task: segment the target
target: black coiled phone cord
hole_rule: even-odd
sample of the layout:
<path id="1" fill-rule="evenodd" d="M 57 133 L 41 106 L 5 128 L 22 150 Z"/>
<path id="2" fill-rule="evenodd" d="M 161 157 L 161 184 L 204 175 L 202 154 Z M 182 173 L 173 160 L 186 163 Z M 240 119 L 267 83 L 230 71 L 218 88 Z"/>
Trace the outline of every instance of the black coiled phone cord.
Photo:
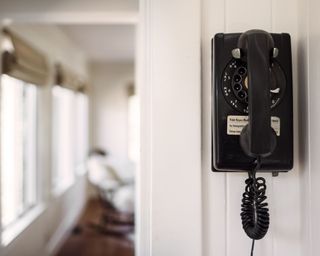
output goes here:
<path id="1" fill-rule="evenodd" d="M 242 225 L 245 232 L 252 240 L 251 256 L 253 256 L 254 246 L 255 241 L 263 238 L 266 234 L 268 230 L 269 226 L 269 214 L 268 203 L 264 201 L 267 199 L 266 192 L 266 188 L 267 188 L 265 179 L 261 177 L 256 178 L 256 171 L 260 168 L 261 160 L 259 156 L 256 161 L 256 166 L 253 170 L 248 172 L 249 176 L 245 181 L 246 185 L 245 191 L 243 195 L 241 207 L 241 213 Z"/>

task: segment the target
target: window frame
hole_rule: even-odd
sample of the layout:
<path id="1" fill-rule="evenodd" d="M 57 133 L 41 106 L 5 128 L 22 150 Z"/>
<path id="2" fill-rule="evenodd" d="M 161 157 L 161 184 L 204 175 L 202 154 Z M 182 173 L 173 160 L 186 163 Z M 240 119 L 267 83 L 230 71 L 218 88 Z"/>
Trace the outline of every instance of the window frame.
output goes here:
<path id="1" fill-rule="evenodd" d="M 0 193 L 1 197 L 0 204 L 0 226 L 1 234 L 0 238 L 1 242 L 1 246 L 7 246 L 31 224 L 44 210 L 44 205 L 41 201 L 40 192 L 40 181 L 41 177 L 39 174 L 39 121 L 40 106 L 39 108 L 40 91 L 37 85 L 15 78 L 5 74 L 0 74 L 0 117 L 2 121 L 3 87 L 6 79 L 11 79 L 13 83 L 15 79 L 22 87 L 21 103 L 22 109 L 22 116 L 21 120 L 22 124 L 21 141 L 23 153 L 21 157 L 22 165 L 22 170 L 23 180 L 21 184 L 23 192 L 22 193 L 23 202 L 24 206 L 20 213 L 15 216 L 15 218 L 4 226 L 3 219 L 3 203 L 2 199 L 3 191 L 1 186 Z M 25 103 L 29 100 L 25 94 L 29 93 L 27 86 L 32 86 L 35 90 L 32 97 L 35 97 L 35 104 L 32 108 L 36 111 L 31 116 L 34 121 L 31 129 L 35 128 L 32 136 L 34 136 L 33 146 L 33 160 L 32 167 L 34 171 L 33 175 L 33 184 L 26 186 L 26 183 L 29 178 L 28 167 L 26 167 L 27 160 L 26 159 L 26 154 L 29 154 L 28 149 L 29 145 L 26 145 L 26 136 L 25 132 L 29 132 L 28 126 L 30 125 L 29 120 L 26 121 L 26 108 Z M 33 194 L 34 200 L 30 205 L 27 205 L 27 200 L 24 196 L 30 192 L 24 191 L 29 189 L 34 188 Z M 3 140 L 2 135 L 2 131 L 0 131 L 0 160 L 2 157 L 2 147 Z M 1 172 L 0 179 L 2 183 L 3 176 L 2 174 L 4 170 L 2 163 L 0 167 Z"/>
<path id="2" fill-rule="evenodd" d="M 70 139 L 71 143 L 69 155 L 72 157 L 71 163 L 72 161 L 70 172 L 70 179 L 65 180 L 62 182 L 57 183 L 56 180 L 62 180 L 59 178 L 58 163 L 58 158 L 56 154 L 60 151 L 56 148 L 59 147 L 56 142 L 58 141 L 55 126 L 55 122 L 57 122 L 56 118 L 55 107 L 55 99 L 54 90 L 61 90 L 60 93 L 64 91 L 69 93 L 70 97 L 72 94 L 71 106 L 70 110 L 74 115 L 75 92 L 68 88 L 62 87 L 59 85 L 54 85 L 51 90 L 52 104 L 52 118 L 51 116 L 52 122 L 52 130 L 51 134 L 52 142 L 51 149 L 52 147 L 51 160 L 52 158 L 51 165 L 51 177 L 50 181 L 51 185 L 51 193 L 54 197 L 58 197 L 64 193 L 75 184 L 76 180 L 75 169 L 75 158 L 74 149 L 72 144 L 74 144 L 74 134 Z M 71 124 L 70 130 L 74 129 L 72 124 L 75 122 L 70 122 Z"/>
<path id="3" fill-rule="evenodd" d="M 137 94 L 133 94 L 128 96 L 128 122 L 127 120 L 128 126 L 128 152 L 127 152 L 129 160 L 136 164 L 138 164 L 140 159 L 140 132 L 139 134 L 140 128 L 140 100 L 138 95 Z"/>
<path id="4" fill-rule="evenodd" d="M 75 142 L 75 167 L 76 175 L 81 176 L 86 174 L 87 170 L 86 166 L 87 156 L 89 152 L 89 143 L 90 145 L 89 138 L 90 131 L 89 122 L 89 105 L 90 107 L 89 99 L 88 95 L 82 92 L 75 92 L 75 118 L 76 128 L 75 135 L 76 133 Z M 86 132 L 86 137 L 85 141 L 81 141 L 85 143 L 83 144 L 79 143 L 80 139 L 78 138 L 85 134 L 83 133 L 79 130 L 83 128 Z M 80 97 L 84 97 L 85 103 L 84 101 L 85 106 L 81 106 L 79 104 Z M 81 120 L 85 122 L 84 123 L 80 123 L 79 116 L 82 114 Z M 79 155 L 83 155 L 81 156 L 84 158 L 79 161 L 78 156 L 80 159 Z M 84 111 L 83 113 L 79 113 L 81 110 L 85 110 Z M 80 127 L 81 125 L 85 125 L 85 127 Z M 81 148 L 85 147 L 81 151 L 79 152 Z M 84 107 L 86 108 L 84 109 L 81 108 Z"/>

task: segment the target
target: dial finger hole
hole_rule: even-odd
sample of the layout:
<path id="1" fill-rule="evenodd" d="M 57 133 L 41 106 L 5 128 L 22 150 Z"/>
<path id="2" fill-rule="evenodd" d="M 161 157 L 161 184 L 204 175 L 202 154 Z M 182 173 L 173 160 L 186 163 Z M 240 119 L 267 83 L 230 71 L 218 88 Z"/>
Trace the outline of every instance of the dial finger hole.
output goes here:
<path id="1" fill-rule="evenodd" d="M 233 82 L 239 83 L 241 80 L 242 79 L 240 75 L 235 75 L 233 79 L 235 81 Z"/>
<path id="2" fill-rule="evenodd" d="M 242 89 L 242 85 L 238 83 L 237 83 L 235 84 L 234 85 L 234 90 L 239 91 Z"/>
<path id="3" fill-rule="evenodd" d="M 242 91 L 239 91 L 238 93 L 238 97 L 241 99 L 245 99 L 247 95 L 246 92 Z"/>
<path id="4" fill-rule="evenodd" d="M 242 67 L 241 66 L 238 70 L 238 72 L 240 75 L 244 75 L 246 72 L 246 68 Z"/>

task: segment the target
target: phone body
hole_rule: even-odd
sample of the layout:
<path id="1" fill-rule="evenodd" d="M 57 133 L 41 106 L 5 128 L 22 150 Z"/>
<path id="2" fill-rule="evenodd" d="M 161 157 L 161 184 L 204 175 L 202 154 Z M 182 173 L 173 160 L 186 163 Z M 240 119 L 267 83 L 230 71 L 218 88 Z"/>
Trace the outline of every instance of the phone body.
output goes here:
<path id="1" fill-rule="evenodd" d="M 246 62 L 241 59 L 237 59 L 232 56 L 232 51 L 236 48 L 241 33 L 234 33 L 228 34 L 218 33 L 212 40 L 212 171 L 244 171 L 253 170 L 255 158 L 246 155 L 240 145 L 239 139 L 241 131 L 248 122 L 248 117 L 250 98 L 248 89 L 251 85 L 248 81 L 248 74 L 250 71 Z M 270 95 L 266 96 L 270 98 L 270 124 L 276 135 L 276 145 L 271 155 L 261 158 L 260 171 L 268 171 L 275 172 L 287 171 L 293 168 L 293 102 L 292 79 L 292 68 L 290 35 L 285 33 L 279 34 L 271 33 L 275 46 L 278 50 L 278 54 L 270 63 L 270 76 L 271 74 Z M 261 115 L 265 115 L 262 111 Z"/>

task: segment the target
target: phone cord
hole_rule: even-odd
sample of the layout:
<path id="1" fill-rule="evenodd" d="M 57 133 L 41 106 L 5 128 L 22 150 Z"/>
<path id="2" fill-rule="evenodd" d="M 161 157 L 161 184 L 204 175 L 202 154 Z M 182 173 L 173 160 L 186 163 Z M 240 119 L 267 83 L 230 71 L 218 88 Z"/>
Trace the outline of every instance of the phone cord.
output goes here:
<path id="1" fill-rule="evenodd" d="M 248 172 L 249 178 L 247 178 L 245 182 L 246 184 L 245 191 L 243 195 L 241 207 L 241 213 L 242 225 L 245 232 L 249 237 L 253 239 L 252 243 L 251 252 L 251 256 L 253 256 L 254 246 L 255 241 L 263 238 L 266 234 L 268 230 L 270 221 L 269 220 L 269 214 L 268 203 L 264 201 L 267 199 L 266 192 L 266 180 L 261 177 L 256 178 L 256 172 L 260 167 L 261 163 L 261 159 L 259 156 L 256 160 L 256 165 L 254 169 Z"/>

